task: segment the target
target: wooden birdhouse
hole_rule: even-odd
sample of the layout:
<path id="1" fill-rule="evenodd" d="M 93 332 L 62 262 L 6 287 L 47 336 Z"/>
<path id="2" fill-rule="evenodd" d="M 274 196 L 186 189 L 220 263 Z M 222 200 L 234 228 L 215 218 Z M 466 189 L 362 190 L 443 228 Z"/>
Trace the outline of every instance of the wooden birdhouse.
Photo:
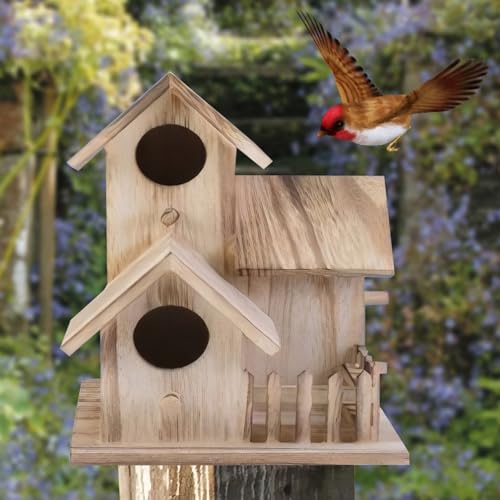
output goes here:
<path id="1" fill-rule="evenodd" d="M 235 157 L 238 149 L 264 169 L 272 162 L 262 150 L 170 72 L 68 161 L 77 170 L 102 149 L 106 150 L 107 261 L 109 285 L 71 321 L 61 347 L 69 355 L 100 331 L 101 378 L 82 382 L 71 446 L 72 463 L 109 464 L 184 464 L 205 463 L 408 464 L 408 452 L 380 407 L 380 375 L 386 373 L 386 364 L 372 359 L 365 346 L 365 306 L 386 303 L 385 293 L 364 291 L 364 278 L 390 276 L 394 273 L 384 179 L 380 177 L 235 176 Z"/>

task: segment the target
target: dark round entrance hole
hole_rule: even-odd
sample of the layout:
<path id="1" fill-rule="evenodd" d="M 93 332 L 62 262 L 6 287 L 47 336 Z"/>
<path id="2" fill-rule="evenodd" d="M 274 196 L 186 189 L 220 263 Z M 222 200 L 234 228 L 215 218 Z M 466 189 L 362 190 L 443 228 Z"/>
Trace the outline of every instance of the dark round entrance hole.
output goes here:
<path id="1" fill-rule="evenodd" d="M 156 308 L 145 314 L 138 322 L 135 328 L 133 338 L 135 347 L 142 358 L 152 365 L 161 368 L 181 368 L 197 360 L 203 353 L 208 345 L 209 335 L 208 328 L 201 317 L 187 308 L 169 305 Z"/>
<path id="2" fill-rule="evenodd" d="M 150 129 L 140 140 L 136 149 L 136 161 L 139 168 L 144 175 L 154 182 L 164 185 L 178 185 L 188 182 L 199 174 L 206 162 L 206 149 L 199 136 L 186 127 L 172 124 L 167 124 Z"/>

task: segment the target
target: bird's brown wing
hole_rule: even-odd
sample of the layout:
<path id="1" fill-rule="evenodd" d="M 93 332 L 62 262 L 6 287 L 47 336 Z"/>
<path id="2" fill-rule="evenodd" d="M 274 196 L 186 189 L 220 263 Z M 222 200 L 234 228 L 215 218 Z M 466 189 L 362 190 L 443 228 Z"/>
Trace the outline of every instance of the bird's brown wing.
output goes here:
<path id="1" fill-rule="evenodd" d="M 386 115 L 379 118 L 376 122 L 381 123 L 394 119 L 402 114 L 413 113 L 440 112 L 450 110 L 469 99 L 479 87 L 481 80 L 486 74 L 488 68 L 486 64 L 480 61 L 467 60 L 462 63 L 457 59 L 439 73 L 412 92 L 406 95 L 403 101 Z"/>
<path id="2" fill-rule="evenodd" d="M 347 104 L 359 102 L 367 98 L 383 95 L 381 93 L 368 77 L 361 66 L 356 64 L 356 59 L 349 54 L 348 50 L 341 45 L 339 41 L 326 31 L 322 24 L 309 14 L 298 11 L 298 14 L 316 45 L 325 61 L 331 69 L 334 75 L 337 88 L 343 103 Z"/>

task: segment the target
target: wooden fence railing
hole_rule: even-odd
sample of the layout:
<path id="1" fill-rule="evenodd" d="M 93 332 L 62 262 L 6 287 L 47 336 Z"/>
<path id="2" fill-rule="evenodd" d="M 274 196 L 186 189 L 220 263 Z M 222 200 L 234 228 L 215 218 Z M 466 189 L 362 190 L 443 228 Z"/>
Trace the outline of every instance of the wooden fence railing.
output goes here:
<path id="1" fill-rule="evenodd" d="M 247 372 L 247 406 L 244 439 L 256 442 L 322 442 L 361 441 L 378 440 L 380 401 L 380 375 L 387 372 L 386 363 L 374 362 L 363 346 L 357 346 L 347 362 L 328 378 L 328 385 L 313 385 L 313 376 L 307 370 L 298 375 L 296 385 L 281 385 L 279 375 L 275 372 L 268 374 L 266 386 L 254 386 L 252 373 Z"/>

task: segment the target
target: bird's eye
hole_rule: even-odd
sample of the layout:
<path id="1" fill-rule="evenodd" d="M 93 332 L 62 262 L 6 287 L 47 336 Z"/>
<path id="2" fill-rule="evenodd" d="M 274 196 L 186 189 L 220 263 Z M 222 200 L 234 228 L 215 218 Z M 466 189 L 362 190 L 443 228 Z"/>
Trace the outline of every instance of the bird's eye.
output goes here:
<path id="1" fill-rule="evenodd" d="M 342 128 L 344 126 L 344 122 L 340 120 L 336 122 L 335 126 L 338 128 Z"/>

